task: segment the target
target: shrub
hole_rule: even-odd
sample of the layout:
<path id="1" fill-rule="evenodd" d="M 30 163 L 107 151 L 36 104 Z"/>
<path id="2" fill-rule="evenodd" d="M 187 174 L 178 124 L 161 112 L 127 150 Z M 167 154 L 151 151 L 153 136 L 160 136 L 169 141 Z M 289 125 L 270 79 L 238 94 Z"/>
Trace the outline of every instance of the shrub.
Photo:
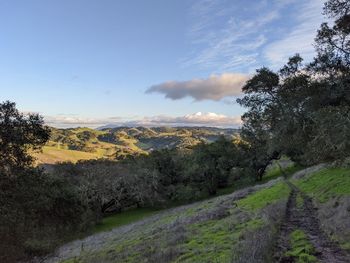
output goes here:
<path id="1" fill-rule="evenodd" d="M 48 253 L 49 251 L 62 242 L 76 235 L 80 232 L 88 229 L 90 225 L 94 223 L 93 211 L 82 202 L 79 197 L 78 189 L 64 179 L 48 175 L 39 170 L 33 169 L 24 171 L 11 177 L 5 176 L 0 176 L 0 230 L 2 239 L 0 243 L 0 262 L 13 262 L 17 260 L 40 254 Z"/>

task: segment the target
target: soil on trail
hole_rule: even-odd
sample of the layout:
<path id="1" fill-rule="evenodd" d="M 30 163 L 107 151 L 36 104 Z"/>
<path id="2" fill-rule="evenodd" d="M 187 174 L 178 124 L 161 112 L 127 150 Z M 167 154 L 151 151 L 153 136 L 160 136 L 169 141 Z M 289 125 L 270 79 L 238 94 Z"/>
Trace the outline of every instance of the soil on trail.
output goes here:
<path id="1" fill-rule="evenodd" d="M 290 244 L 289 235 L 295 230 L 302 230 L 306 235 L 309 241 L 314 247 L 316 252 L 313 254 L 319 262 L 330 263 L 350 263 L 350 256 L 340 248 L 338 244 L 330 240 L 329 238 L 320 227 L 319 221 L 317 217 L 317 210 L 314 206 L 311 198 L 297 188 L 295 185 L 288 181 L 285 181 L 291 189 L 287 205 L 285 218 L 281 226 L 280 235 L 277 241 L 277 245 L 275 255 L 274 254 L 276 262 L 284 263 L 295 262 L 293 258 L 285 255 L 290 248 Z M 298 202 L 297 199 L 298 195 L 300 196 Z"/>

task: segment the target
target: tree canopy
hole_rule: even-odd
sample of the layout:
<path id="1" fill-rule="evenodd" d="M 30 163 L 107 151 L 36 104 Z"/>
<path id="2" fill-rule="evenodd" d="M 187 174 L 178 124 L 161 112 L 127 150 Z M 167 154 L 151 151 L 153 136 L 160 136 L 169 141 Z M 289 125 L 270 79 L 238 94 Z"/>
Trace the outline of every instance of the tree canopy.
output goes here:
<path id="1" fill-rule="evenodd" d="M 238 99 L 238 103 L 249 110 L 242 117 L 243 122 L 242 137 L 248 144 L 249 157 L 253 166 L 258 174 L 273 159 L 285 154 L 298 162 L 306 164 L 335 160 L 347 157 L 350 149 L 350 33 L 350 1 L 331 0 L 325 3 L 324 14 L 335 21 L 330 26 L 327 22 L 322 24 L 315 39 L 315 44 L 317 55 L 311 63 L 304 64 L 301 56 L 297 54 L 290 58 L 286 65 L 276 72 L 264 67 L 257 70 L 256 74 L 243 87 L 244 98 Z"/>
<path id="2" fill-rule="evenodd" d="M 29 151 L 39 150 L 48 140 L 50 135 L 49 128 L 44 125 L 43 118 L 37 114 L 23 114 L 16 109 L 16 104 L 10 101 L 6 101 L 0 104 L 0 168 L 2 172 L 9 173 L 10 170 L 28 167 L 33 163 L 33 158 L 30 154 Z"/>

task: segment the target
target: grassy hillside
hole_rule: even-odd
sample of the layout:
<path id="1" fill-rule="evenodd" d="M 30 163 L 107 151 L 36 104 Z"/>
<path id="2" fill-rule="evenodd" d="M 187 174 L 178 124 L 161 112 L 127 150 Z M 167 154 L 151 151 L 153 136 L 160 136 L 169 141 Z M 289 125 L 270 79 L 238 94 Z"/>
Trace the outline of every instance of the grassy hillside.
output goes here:
<path id="1" fill-rule="evenodd" d="M 318 212 L 318 216 L 326 232 L 330 235 L 332 239 L 340 243 L 341 247 L 350 251 L 350 168 L 327 168 L 308 176 L 307 176 L 299 180 L 295 180 L 295 184 L 303 191 L 313 198 Z"/>
<path id="2" fill-rule="evenodd" d="M 246 188 L 227 195 L 164 211 L 144 210 L 131 211 L 108 218 L 104 223 L 96 228 L 96 232 L 105 231 L 84 239 L 66 245 L 58 250 L 56 256 L 45 262 L 162 262 L 278 262 L 276 255 L 282 253 L 282 257 L 290 262 L 317 262 L 324 257 L 336 260 L 326 262 L 348 262 L 346 261 L 337 261 L 338 257 L 347 260 L 350 256 L 345 252 L 350 249 L 350 208 L 350 168 L 327 168 L 317 167 L 296 172 L 289 182 L 282 178 L 274 179 L 267 183 Z M 308 222 L 303 224 L 300 220 L 310 220 L 317 225 L 316 241 Z M 338 243 L 344 250 L 339 252 Z M 294 213 L 288 214 L 292 208 Z M 112 230 L 112 226 L 120 226 Z M 331 246 L 325 249 L 321 246 Z"/>
<path id="3" fill-rule="evenodd" d="M 39 164 L 43 163 L 48 164 L 53 164 L 59 162 L 64 162 L 69 161 L 74 163 L 80 160 L 85 160 L 102 158 L 100 157 L 104 156 L 98 153 L 93 153 L 74 150 L 63 149 L 53 146 L 44 146 L 42 150 L 42 152 L 34 154 L 37 159 Z"/>
<path id="4" fill-rule="evenodd" d="M 116 128 L 106 128 L 99 130 L 84 128 L 60 129 L 52 128 L 51 136 L 50 140 L 44 148 L 42 153 L 35 153 L 39 164 L 47 163 L 52 164 L 57 162 L 68 161 L 75 162 L 79 160 L 103 158 L 123 158 L 127 155 L 146 154 L 150 151 L 167 148 L 185 148 L 190 147 L 204 141 L 208 142 L 215 141 L 220 135 L 231 137 L 237 134 L 237 130 L 233 129 L 204 128 L 184 127 L 175 128 L 165 127 L 152 128 L 140 127 L 134 128 L 122 127 Z"/>
<path id="5" fill-rule="evenodd" d="M 296 180 L 296 185 L 303 191 L 307 193 L 321 203 L 325 203 L 333 199 L 340 199 L 350 195 L 350 170 L 346 168 L 328 168 L 316 173 L 309 177 L 304 178 L 300 180 Z"/>
<path id="6" fill-rule="evenodd" d="M 61 262 L 231 262 L 235 260 L 239 262 L 251 262 L 251 249 L 257 251 L 253 258 L 268 259 L 271 255 L 268 245 L 276 232 L 276 219 L 281 217 L 288 194 L 288 189 L 281 180 L 277 180 L 266 185 L 254 187 L 239 191 L 233 194 L 219 197 L 209 200 L 161 212 L 131 225 L 127 225 L 108 232 L 100 233 L 92 238 L 77 242 L 73 245 L 82 248 L 82 252 L 76 251 L 79 257 L 67 258 Z M 255 199 L 262 195 L 266 196 L 257 207 L 251 206 Z M 64 247 L 60 252 L 65 255 L 67 252 Z M 278 189 L 286 189 L 279 193 Z M 265 215 L 270 214 L 271 218 Z"/>

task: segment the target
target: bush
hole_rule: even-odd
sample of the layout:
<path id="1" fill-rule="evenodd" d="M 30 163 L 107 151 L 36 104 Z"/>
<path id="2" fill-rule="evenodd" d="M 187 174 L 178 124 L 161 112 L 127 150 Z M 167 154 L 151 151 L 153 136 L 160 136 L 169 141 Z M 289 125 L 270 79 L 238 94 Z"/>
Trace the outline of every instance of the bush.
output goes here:
<path id="1" fill-rule="evenodd" d="M 85 204 L 80 200 L 78 189 L 64 179 L 48 175 L 37 169 L 31 169 L 11 177 L 5 176 L 0 176 L 0 230 L 2 239 L 0 243 L 0 262 L 12 262 L 32 256 L 47 253 L 60 243 L 77 235 L 79 232 L 87 230 L 94 222 L 94 212 Z"/>
<path id="2" fill-rule="evenodd" d="M 200 198 L 201 196 L 201 194 L 198 189 L 195 189 L 188 185 L 180 185 L 176 187 L 176 193 L 174 199 L 174 201 L 183 201 L 187 202 L 195 200 Z"/>

